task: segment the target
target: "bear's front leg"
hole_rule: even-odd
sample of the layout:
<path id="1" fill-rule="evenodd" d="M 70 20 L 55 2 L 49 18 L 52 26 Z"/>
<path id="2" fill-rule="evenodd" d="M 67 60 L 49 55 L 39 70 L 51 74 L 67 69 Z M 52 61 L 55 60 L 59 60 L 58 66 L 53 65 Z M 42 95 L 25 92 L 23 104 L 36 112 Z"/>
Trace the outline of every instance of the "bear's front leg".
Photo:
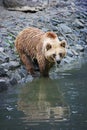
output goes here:
<path id="1" fill-rule="evenodd" d="M 25 56 L 27 55 L 23 53 L 19 55 L 21 56 L 20 57 L 26 67 L 27 71 L 31 73 L 32 77 L 35 73 L 34 70 L 34 67 L 30 58 L 31 57 Z"/>
<path id="2" fill-rule="evenodd" d="M 40 76 L 47 77 L 49 77 L 49 70 L 47 69 L 46 62 L 44 56 L 43 56 L 40 54 L 38 54 L 37 57 L 37 59 L 40 71 Z"/>

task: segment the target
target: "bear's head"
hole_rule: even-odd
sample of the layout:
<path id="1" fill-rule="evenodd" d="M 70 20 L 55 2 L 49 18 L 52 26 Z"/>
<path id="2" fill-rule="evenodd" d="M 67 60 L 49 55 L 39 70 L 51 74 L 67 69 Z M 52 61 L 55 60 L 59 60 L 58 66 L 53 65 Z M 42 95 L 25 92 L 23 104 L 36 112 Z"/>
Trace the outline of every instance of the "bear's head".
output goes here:
<path id="1" fill-rule="evenodd" d="M 49 61 L 51 63 L 56 63 L 60 64 L 60 63 L 62 59 L 62 57 L 63 59 L 66 54 L 66 45 L 67 45 L 65 40 L 59 41 L 59 40 L 56 34 L 52 32 L 48 32 L 46 33 L 45 33 L 44 37 L 45 37 L 43 42 L 44 44 L 43 45 L 43 49 L 44 55 L 47 61 Z"/>

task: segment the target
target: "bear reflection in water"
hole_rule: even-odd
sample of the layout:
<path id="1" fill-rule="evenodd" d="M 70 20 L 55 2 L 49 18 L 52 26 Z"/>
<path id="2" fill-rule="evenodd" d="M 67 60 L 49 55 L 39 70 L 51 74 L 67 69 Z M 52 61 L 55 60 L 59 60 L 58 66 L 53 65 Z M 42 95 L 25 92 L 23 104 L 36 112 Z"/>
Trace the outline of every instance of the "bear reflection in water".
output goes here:
<path id="1" fill-rule="evenodd" d="M 55 122 L 60 121 L 64 121 L 68 119 L 70 114 L 69 107 L 65 101 L 62 93 L 59 89 L 59 87 L 55 80 L 51 80 L 50 78 L 39 78 L 34 80 L 30 83 L 28 83 L 24 86 L 21 89 L 21 91 L 19 95 L 18 108 L 19 110 L 23 111 L 26 117 L 24 119 L 28 121 L 29 122 L 43 122 L 48 121 L 48 122 L 52 121 Z"/>

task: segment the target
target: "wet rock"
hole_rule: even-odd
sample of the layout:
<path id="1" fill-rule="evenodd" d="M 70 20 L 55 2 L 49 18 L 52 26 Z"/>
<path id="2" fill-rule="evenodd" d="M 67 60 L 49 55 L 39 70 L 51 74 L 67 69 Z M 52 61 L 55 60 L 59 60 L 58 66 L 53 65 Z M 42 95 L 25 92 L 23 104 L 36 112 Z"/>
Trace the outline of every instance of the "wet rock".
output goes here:
<path id="1" fill-rule="evenodd" d="M 21 77 L 18 71 L 18 69 L 14 70 L 16 71 L 9 70 L 7 73 L 7 74 L 9 78 L 9 80 L 13 82 L 15 78 L 15 82 L 16 80 L 18 84 L 21 79 Z"/>
<path id="2" fill-rule="evenodd" d="M 12 77 L 9 82 L 10 82 L 11 85 L 16 85 L 18 83 L 16 78 L 14 77 Z"/>
<path id="3" fill-rule="evenodd" d="M 28 73 L 25 67 L 21 66 L 21 67 L 18 71 L 18 73 L 21 77 L 22 78 L 26 77 L 28 74 Z"/>
<path id="4" fill-rule="evenodd" d="M 0 92 L 4 91 L 5 89 L 6 91 L 9 85 L 7 81 L 3 79 L 0 79 Z"/>
<path id="5" fill-rule="evenodd" d="M 30 75 L 28 75 L 25 80 L 25 82 L 31 82 L 33 79 L 34 78 Z"/>
<path id="6" fill-rule="evenodd" d="M 2 67 L 0 67 L 0 77 L 2 77 L 7 76 L 6 72 L 8 72 Z"/>

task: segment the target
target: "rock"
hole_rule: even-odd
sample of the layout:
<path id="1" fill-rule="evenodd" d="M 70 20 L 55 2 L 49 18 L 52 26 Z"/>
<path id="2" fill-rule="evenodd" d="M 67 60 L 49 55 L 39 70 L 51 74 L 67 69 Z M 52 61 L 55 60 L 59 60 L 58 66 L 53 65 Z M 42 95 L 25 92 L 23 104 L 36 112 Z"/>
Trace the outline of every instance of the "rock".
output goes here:
<path id="1" fill-rule="evenodd" d="M 18 69 L 17 69 L 14 71 L 9 70 L 7 73 L 10 80 L 11 81 L 13 82 L 14 80 L 17 81 L 18 84 L 21 79 L 21 77 L 18 71 Z"/>
<path id="2" fill-rule="evenodd" d="M 0 67 L 0 77 L 2 77 L 7 76 L 6 71 L 3 67 Z"/>
<path id="3" fill-rule="evenodd" d="M 76 56 L 80 55 L 73 49 L 71 49 L 72 53 Z"/>
<path id="4" fill-rule="evenodd" d="M 9 68 L 10 70 L 14 70 L 16 68 L 20 66 L 19 62 L 14 61 L 10 61 L 9 64 Z"/>
<path id="5" fill-rule="evenodd" d="M 18 83 L 16 78 L 14 77 L 13 76 L 10 80 L 10 84 L 12 85 L 16 85 Z"/>
<path id="6" fill-rule="evenodd" d="M 56 19 L 55 18 L 51 19 L 51 21 L 52 25 L 57 26 L 59 24 L 64 23 L 64 21 L 62 20 Z"/>
<path id="7" fill-rule="evenodd" d="M 0 51 L 0 63 L 4 63 L 9 61 L 9 56 L 2 51 L 4 50 Z"/>
<path id="8" fill-rule="evenodd" d="M 59 25 L 60 30 L 59 28 L 59 30 L 63 31 L 62 32 L 67 34 L 68 33 L 72 33 L 72 29 L 65 24 L 63 24 L 63 23 Z"/>
<path id="9" fill-rule="evenodd" d="M 21 67 L 18 71 L 18 73 L 21 77 L 22 78 L 26 77 L 28 74 L 27 69 L 26 71 L 26 67 L 25 69 L 22 65 Z"/>
<path id="10" fill-rule="evenodd" d="M 29 11 L 34 12 L 44 9 L 46 7 L 47 3 L 43 1 L 43 3 L 41 0 L 41 2 L 37 0 L 19 0 L 21 1 L 17 0 L 3 0 L 4 5 L 10 10 L 14 10 L 23 11 Z"/>
<path id="11" fill-rule="evenodd" d="M 0 54 L 2 51 L 3 53 L 5 49 L 2 47 L 0 47 Z"/>
<path id="12" fill-rule="evenodd" d="M 64 59 L 63 60 L 64 62 L 69 64 L 69 62 L 70 64 L 72 60 L 73 62 L 73 58 L 68 56 Z"/>
<path id="13" fill-rule="evenodd" d="M 31 82 L 33 79 L 34 78 L 30 75 L 28 75 L 25 80 L 26 84 L 27 82 Z"/>
<path id="14" fill-rule="evenodd" d="M 76 51 L 84 52 L 84 47 L 83 47 L 80 45 L 76 44 L 75 47 L 76 47 Z"/>
<path id="15" fill-rule="evenodd" d="M 74 26 L 80 29 L 80 28 L 84 28 L 84 24 L 82 22 L 81 23 L 79 19 L 75 19 L 74 23 L 73 24 Z"/>
<path id="16" fill-rule="evenodd" d="M 69 57 L 73 57 L 73 52 L 69 49 L 67 49 L 67 54 Z"/>
<path id="17" fill-rule="evenodd" d="M 51 21 L 52 25 L 57 26 L 58 24 L 58 20 L 54 19 L 51 19 Z"/>
<path id="18" fill-rule="evenodd" d="M 51 26 L 52 30 L 54 31 L 58 31 L 58 28 L 55 26 Z"/>
<path id="19" fill-rule="evenodd" d="M 2 90 L 7 90 L 7 89 L 9 85 L 6 80 L 2 79 L 0 79 L 0 92 L 4 91 Z"/>
<path id="20" fill-rule="evenodd" d="M 10 63 L 4 63 L 0 65 L 6 69 L 11 70 L 13 70 L 19 67 L 20 66 L 19 62 L 13 61 L 8 62 Z"/>

